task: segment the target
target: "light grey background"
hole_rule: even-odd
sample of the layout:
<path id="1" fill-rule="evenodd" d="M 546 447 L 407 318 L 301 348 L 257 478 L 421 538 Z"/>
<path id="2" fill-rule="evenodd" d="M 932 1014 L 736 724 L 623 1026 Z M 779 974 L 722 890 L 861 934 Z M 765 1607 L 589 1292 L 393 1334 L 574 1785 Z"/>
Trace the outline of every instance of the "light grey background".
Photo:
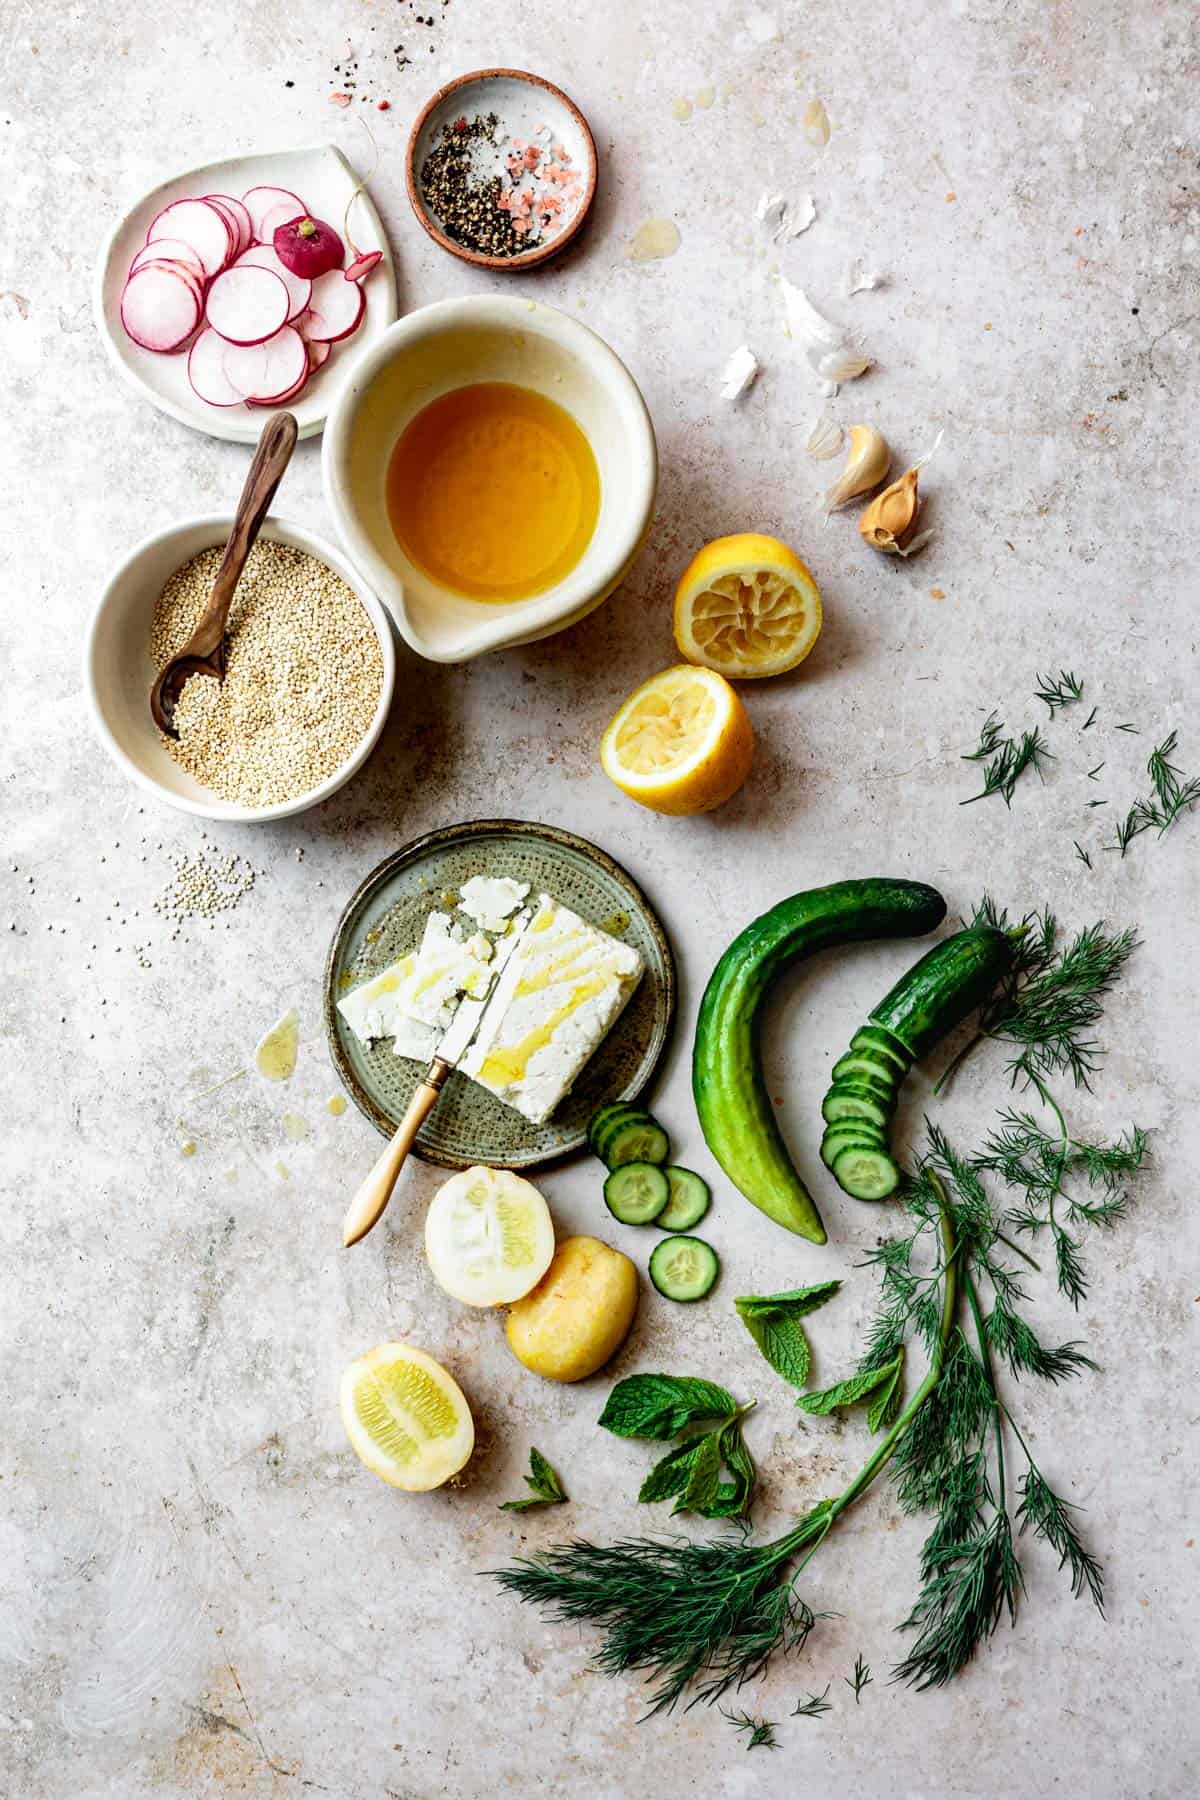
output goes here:
<path id="1" fill-rule="evenodd" d="M 1196 695 L 1197 50 L 1191 6 L 1021 3 L 594 7 L 425 0 L 432 29 L 394 0 L 47 8 L 11 0 L 4 11 L 0 340 L 4 672 L 3 1295 L 0 1334 L 0 1792 L 14 1800 L 162 1796 L 720 1795 L 1047 1796 L 1180 1800 L 1197 1788 L 1195 1450 L 1197 819 L 1121 860 L 1098 850 L 1155 737 L 1178 725 L 1185 768 L 1200 769 Z M 914 1585 L 919 1529 L 880 1487 L 821 1551 L 804 1591 L 839 1616 L 746 1698 L 773 1719 L 832 1678 L 835 1712 L 782 1726 L 783 1752 L 746 1755 L 726 1722 L 705 1712 L 638 1727 L 639 1690 L 586 1672 L 589 1638 L 517 1608 L 479 1572 L 570 1530 L 602 1537 L 647 1524 L 631 1500 L 648 1456 L 594 1427 L 608 1381 L 555 1390 L 511 1361 L 496 1318 L 467 1314 L 433 1288 L 420 1251 L 421 1208 L 437 1173 L 412 1169 L 384 1227 L 351 1255 L 337 1248 L 343 1202 L 379 1143 L 353 1111 L 334 1119 L 318 1010 L 321 960 L 342 901 L 379 857 L 426 827 L 504 811 L 589 833 L 644 881 L 672 929 L 684 980 L 679 1036 L 657 1103 L 685 1160 L 713 1175 L 688 1100 L 688 1049 L 698 993 L 720 948 L 763 905 L 825 879 L 885 870 L 931 879 L 961 908 L 986 885 L 1016 909 L 1049 900 L 1069 923 L 1135 921 L 1146 942 L 1108 1019 L 1105 1072 L 1072 1111 L 1081 1128 L 1155 1127 L 1157 1155 L 1132 1220 L 1091 1253 L 1096 1289 L 1080 1320 L 1044 1289 L 1036 1313 L 1049 1335 L 1086 1335 L 1105 1372 L 1020 1403 L 1048 1474 L 1080 1505 L 1109 1571 L 1109 1622 L 1072 1598 L 1041 1548 L 1028 1555 L 1029 1604 L 952 1691 L 918 1697 L 884 1682 Z M 114 378 L 88 308 L 92 261 L 113 218 L 165 172 L 224 153 L 333 138 L 361 160 L 363 126 L 327 100 L 350 42 L 381 160 L 371 186 L 393 239 L 404 308 L 490 284 L 434 250 L 408 211 L 401 158 L 411 117 L 438 82 L 474 65 L 523 64 L 561 82 L 592 118 L 603 176 L 591 234 L 559 265 L 510 285 L 576 312 L 618 348 L 642 385 L 658 430 L 664 476 L 655 533 L 626 588 L 585 625 L 549 643 L 454 670 L 403 662 L 392 723 L 368 770 L 320 814 L 259 831 L 212 830 L 260 871 L 227 927 L 164 931 L 151 904 L 200 829 L 130 790 L 91 739 L 79 686 L 80 637 L 105 573 L 139 536 L 180 514 L 231 505 L 246 456 L 155 415 Z M 668 600 L 685 558 L 709 535 L 748 525 L 778 531 L 810 557 L 827 599 L 825 635 L 802 672 L 749 694 L 760 754 L 746 790 L 715 818 L 667 822 L 628 804 L 597 771 L 599 732 L 631 685 L 673 659 Z M 719 1182 L 710 1228 L 727 1273 L 711 1303 L 683 1313 L 650 1298 L 615 1374 L 654 1366 L 717 1375 L 759 1405 L 747 1431 L 763 1473 L 758 1525 L 771 1530 L 841 1482 L 862 1456 L 862 1422 L 804 1425 L 734 1319 L 731 1295 L 847 1273 L 843 1299 L 814 1323 L 822 1379 L 845 1368 L 872 1289 L 856 1265 L 879 1220 L 821 1183 L 830 1248 L 788 1239 Z M 908 567 L 872 558 L 845 517 L 823 528 L 814 502 L 830 471 L 802 453 L 817 397 L 781 330 L 775 263 L 864 336 L 878 367 L 834 403 L 840 421 L 875 420 L 904 459 L 947 432 L 927 482 L 937 543 Z M 339 1370 L 352 1354 L 395 1334 L 446 1358 L 476 1407 L 481 1448 L 463 1491 L 404 1498 L 367 1475 L 346 1447 L 334 1405 Z M 877 946 L 811 970 L 774 1007 L 765 1050 L 787 1132 L 809 1167 L 828 1060 L 909 954 Z M 1084 674 L 1097 726 L 1057 721 L 1046 786 L 961 811 L 971 774 L 957 759 L 992 705 L 1016 728 L 1035 723 L 1034 673 L 1063 663 Z M 304 1048 L 290 1089 L 245 1078 L 206 1096 L 289 1004 L 300 1008 Z M 564 1473 L 571 1510 L 517 1521 L 499 1512 L 535 1442 Z M 1001 1056 L 977 1061 L 939 1116 L 968 1143 L 1003 1099 Z M 776 253 L 751 218 L 764 185 L 816 196 L 818 223 Z M 605 1230 L 596 1168 L 581 1161 L 545 1182 L 562 1225 Z M 279 510 L 327 529 L 317 443 L 300 447 Z M 766 367 L 741 407 L 714 398 L 718 366 L 746 338 Z M 625 248 L 649 215 L 675 219 L 683 244 L 671 260 L 634 267 Z M 887 287 L 846 300 L 844 265 L 857 254 L 889 273 Z M 857 1711 L 841 1679 L 860 1649 L 878 1673 Z M 834 127 L 822 154 L 799 131 L 816 95 Z M 671 104 L 712 84 L 717 102 L 680 123 Z M 917 1131 L 926 1087 L 915 1081 L 904 1126 Z M 285 1139 L 284 1110 L 308 1122 L 306 1142 Z"/>

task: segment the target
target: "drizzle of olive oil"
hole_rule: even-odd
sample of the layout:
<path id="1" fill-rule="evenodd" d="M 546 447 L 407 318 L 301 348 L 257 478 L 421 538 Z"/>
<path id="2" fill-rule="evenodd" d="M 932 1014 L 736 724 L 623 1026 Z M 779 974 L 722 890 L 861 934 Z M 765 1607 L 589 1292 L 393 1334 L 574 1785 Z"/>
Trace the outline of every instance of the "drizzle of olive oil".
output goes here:
<path id="1" fill-rule="evenodd" d="M 293 1008 L 283 1016 L 260 1041 L 255 1052 L 255 1062 L 259 1073 L 267 1080 L 282 1082 L 289 1080 L 296 1067 L 299 1041 L 298 1016 Z"/>
<path id="2" fill-rule="evenodd" d="M 600 475 L 589 441 L 569 412 L 543 394 L 506 382 L 468 384 L 436 398 L 410 421 L 393 450 L 387 473 L 387 510 L 396 539 L 410 560 L 444 589 L 472 599 L 500 603 L 526 599 L 553 587 L 578 564 L 593 536 L 600 508 Z"/>

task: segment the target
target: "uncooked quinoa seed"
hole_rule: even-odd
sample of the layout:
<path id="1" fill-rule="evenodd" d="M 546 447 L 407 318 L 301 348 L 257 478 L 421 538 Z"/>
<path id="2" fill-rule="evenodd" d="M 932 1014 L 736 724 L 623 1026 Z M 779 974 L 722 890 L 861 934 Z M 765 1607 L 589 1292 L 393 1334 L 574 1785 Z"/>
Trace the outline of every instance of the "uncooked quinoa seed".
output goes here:
<path id="1" fill-rule="evenodd" d="M 258 808 L 301 797 L 325 781 L 351 756 L 369 728 L 378 703 L 384 673 L 374 625 L 351 589 L 329 567 L 300 550 L 261 539 L 250 554 L 228 620 L 225 681 L 195 675 L 185 684 L 174 713 L 179 740 L 163 740 L 172 757 L 205 787 L 232 803 Z M 224 550 L 217 546 L 193 558 L 169 579 L 157 603 L 151 629 L 151 655 L 159 668 L 182 648 L 206 606 Z"/>

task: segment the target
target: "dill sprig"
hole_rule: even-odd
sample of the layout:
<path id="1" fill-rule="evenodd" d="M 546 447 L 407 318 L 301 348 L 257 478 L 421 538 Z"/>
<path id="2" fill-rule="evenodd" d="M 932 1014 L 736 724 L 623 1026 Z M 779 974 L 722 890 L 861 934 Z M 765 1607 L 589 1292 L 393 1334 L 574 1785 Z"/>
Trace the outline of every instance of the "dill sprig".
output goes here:
<path id="1" fill-rule="evenodd" d="M 1016 923 L 986 893 L 972 914 L 971 924 L 987 924 L 1009 934 L 1017 951 L 1011 971 L 981 1011 L 975 1038 L 957 1055 L 937 1083 L 933 1092 L 941 1092 L 964 1060 L 985 1038 L 997 1039 L 1016 1047 L 1008 1065 L 1012 1082 L 1034 1087 L 1040 1077 L 1069 1072 L 1076 1085 L 1088 1086 L 1103 1053 L 1092 1032 L 1102 1015 L 1104 1000 L 1139 941 L 1132 930 L 1110 932 L 1102 920 L 1063 940 L 1057 917 L 1047 909 L 1026 915 Z"/>
<path id="2" fill-rule="evenodd" d="M 828 1683 L 820 1695 L 809 1694 L 806 1699 L 798 1701 L 790 1716 L 817 1718 L 833 1709 L 827 1698 L 832 1683 Z"/>
<path id="3" fill-rule="evenodd" d="M 870 1667 L 859 1652 L 857 1656 L 852 1676 L 842 1678 L 846 1684 L 853 1688 L 856 1704 L 861 1704 L 861 1694 L 866 1685 L 870 1685 L 873 1679 Z"/>
<path id="4" fill-rule="evenodd" d="M 1044 780 L 1043 763 L 1054 758 L 1039 729 L 1023 733 L 1018 740 L 1004 736 L 1002 723 L 993 725 L 994 715 L 990 715 L 981 734 L 980 745 L 975 751 L 961 760 L 984 761 L 982 790 L 959 804 L 966 805 L 998 793 L 1003 797 L 1006 807 L 1010 807 L 1017 782 L 1031 767 Z"/>
<path id="5" fill-rule="evenodd" d="M 1137 799 L 1116 827 L 1114 842 L 1105 848 L 1118 850 L 1123 859 L 1132 842 L 1145 831 L 1155 829 L 1161 838 L 1180 817 L 1200 800 L 1200 777 L 1184 778 L 1181 771 L 1170 760 L 1177 750 L 1177 733 L 1173 730 L 1165 740 L 1154 748 L 1146 765 L 1154 790 L 1154 796 Z"/>
<path id="6" fill-rule="evenodd" d="M 1039 674 L 1036 678 L 1038 684 L 1034 696 L 1046 704 L 1051 718 L 1062 708 L 1080 700 L 1083 692 L 1083 682 L 1072 673 L 1061 669 L 1057 678 L 1048 678 Z"/>
<path id="7" fill-rule="evenodd" d="M 747 1734 L 746 1750 L 751 1750 L 757 1747 L 779 1748 L 774 1722 L 761 1718 L 757 1718 L 744 1711 L 734 1712 L 721 1708 L 722 1715 L 733 1725 L 738 1732 Z"/>

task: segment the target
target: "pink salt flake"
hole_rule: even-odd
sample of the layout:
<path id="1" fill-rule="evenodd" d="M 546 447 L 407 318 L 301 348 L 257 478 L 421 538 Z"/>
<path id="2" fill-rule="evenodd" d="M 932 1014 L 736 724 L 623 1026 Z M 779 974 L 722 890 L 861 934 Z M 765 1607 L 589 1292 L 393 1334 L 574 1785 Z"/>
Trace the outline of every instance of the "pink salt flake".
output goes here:
<path id="1" fill-rule="evenodd" d="M 541 150 L 531 145 L 524 152 L 524 166 L 531 171 L 536 169 L 541 157 Z"/>
<path id="2" fill-rule="evenodd" d="M 518 235 L 524 235 L 530 230 L 530 220 L 523 218 L 516 218 L 514 217 L 511 222 L 513 231 Z"/>

